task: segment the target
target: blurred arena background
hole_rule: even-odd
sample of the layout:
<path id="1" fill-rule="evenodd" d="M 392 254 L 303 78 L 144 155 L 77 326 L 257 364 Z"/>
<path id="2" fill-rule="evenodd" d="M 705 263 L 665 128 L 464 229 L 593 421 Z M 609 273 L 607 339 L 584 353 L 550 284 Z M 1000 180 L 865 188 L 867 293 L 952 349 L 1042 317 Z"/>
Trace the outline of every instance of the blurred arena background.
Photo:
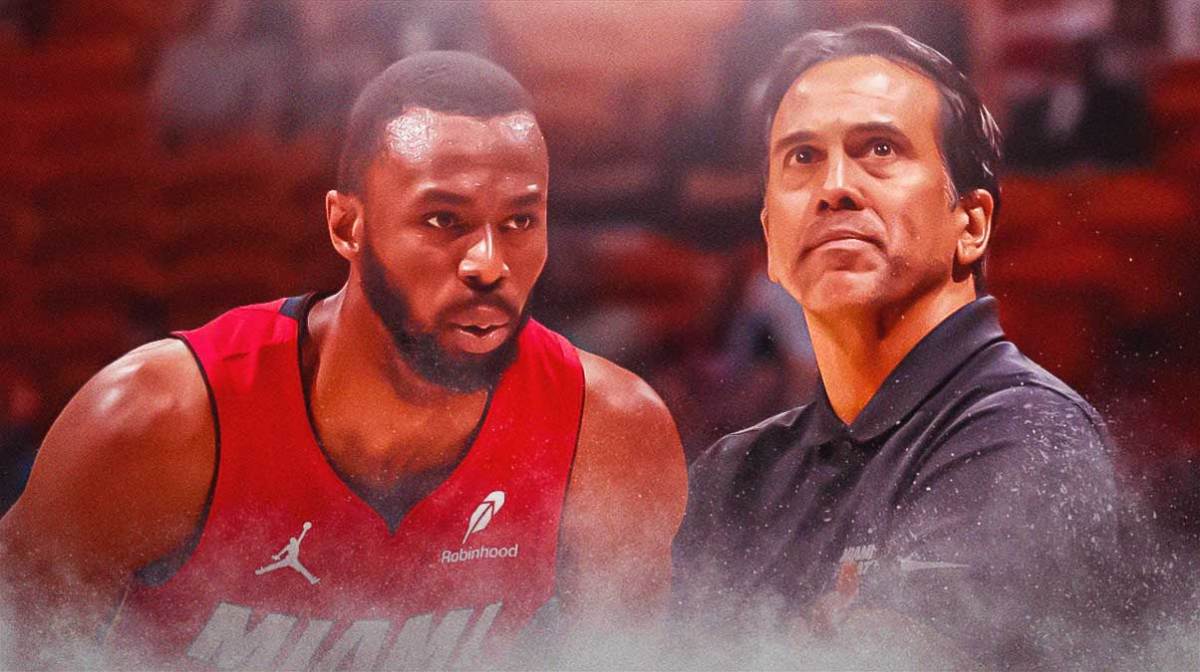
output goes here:
<path id="1" fill-rule="evenodd" d="M 681 2 L 408 2 L 225 0 L 0 0 L 0 315 L 0 513 L 16 499 L 48 424 L 83 382 L 119 354 L 176 329 L 197 326 L 234 305 L 335 287 L 345 272 L 324 231 L 323 193 L 332 186 L 343 117 L 358 88 L 388 63 L 415 50 L 450 48 L 479 52 L 507 66 L 534 94 L 551 152 L 551 253 L 534 314 L 581 345 L 629 367 L 654 384 L 675 415 L 690 457 L 720 435 L 807 400 L 816 376 L 799 308 L 765 278 L 759 223 L 759 168 L 745 114 L 756 76 L 786 40 L 806 30 L 869 21 L 891 22 L 947 54 L 972 75 L 1005 130 L 1009 164 L 990 266 L 990 289 L 1000 300 L 1006 329 L 1023 350 L 1083 393 L 1108 417 L 1120 444 L 1123 476 L 1152 500 L 1163 525 L 1194 533 L 1200 528 L 1200 408 L 1194 388 L 1200 367 L 1197 201 L 1200 191 L 1200 0 L 966 0 L 941 2 L 703 1 Z"/>

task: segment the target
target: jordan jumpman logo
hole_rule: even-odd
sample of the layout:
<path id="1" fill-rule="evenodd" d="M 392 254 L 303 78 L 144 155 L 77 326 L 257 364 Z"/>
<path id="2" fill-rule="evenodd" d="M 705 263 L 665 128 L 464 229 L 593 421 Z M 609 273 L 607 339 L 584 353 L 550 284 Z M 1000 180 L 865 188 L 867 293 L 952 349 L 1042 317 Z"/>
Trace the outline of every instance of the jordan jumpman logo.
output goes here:
<path id="1" fill-rule="evenodd" d="M 299 561 L 300 544 L 304 537 L 312 526 L 311 522 L 305 521 L 303 525 L 302 534 L 298 537 L 292 537 L 288 543 L 277 553 L 272 556 L 273 562 L 255 570 L 255 575 L 262 575 L 286 567 L 292 568 L 314 585 L 318 583 L 320 579 L 312 575 Z"/>

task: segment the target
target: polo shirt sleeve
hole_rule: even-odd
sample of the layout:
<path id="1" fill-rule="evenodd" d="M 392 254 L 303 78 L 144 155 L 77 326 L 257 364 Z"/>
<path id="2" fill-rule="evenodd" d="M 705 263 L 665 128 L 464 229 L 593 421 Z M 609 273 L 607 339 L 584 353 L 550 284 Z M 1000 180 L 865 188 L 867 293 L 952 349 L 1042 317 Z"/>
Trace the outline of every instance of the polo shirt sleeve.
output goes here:
<path id="1" fill-rule="evenodd" d="M 894 610 L 928 625 L 955 641 L 964 651 L 1005 666 L 1028 666 L 1055 659 L 1078 665 L 1081 641 L 1071 641 L 1070 632 L 1080 624 L 1103 629 L 1103 615 L 1111 612 L 1115 595 L 1111 570 L 1118 558 L 1115 489 L 1107 433 L 1087 403 L 1050 388 L 1032 384 L 990 392 L 967 404 L 940 433 L 908 489 L 895 504 L 895 517 L 876 571 L 864 574 L 859 594 L 862 604 Z"/>

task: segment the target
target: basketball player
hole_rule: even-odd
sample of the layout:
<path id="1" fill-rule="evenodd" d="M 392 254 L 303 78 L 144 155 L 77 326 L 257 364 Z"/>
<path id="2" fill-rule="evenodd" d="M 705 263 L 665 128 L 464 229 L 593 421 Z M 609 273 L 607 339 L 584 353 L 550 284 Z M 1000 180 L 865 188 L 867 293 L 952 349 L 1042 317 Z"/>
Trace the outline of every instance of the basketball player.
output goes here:
<path id="1" fill-rule="evenodd" d="M 892 28 L 865 25 L 842 33 L 812 32 L 788 46 L 769 73 L 763 102 L 768 162 L 762 224 L 767 242 L 770 277 L 789 291 L 805 312 L 821 380 L 816 400 L 720 440 L 692 464 L 688 511 L 676 542 L 678 595 L 688 612 L 721 620 L 780 601 L 781 619 L 827 633 L 853 616 L 863 637 L 901 627 L 897 640 L 925 644 L 937 640 L 991 666 L 1084 665 L 1082 641 L 1061 635 L 1062 624 L 1085 621 L 1101 632 L 1107 563 L 1115 564 L 1114 486 L 1107 434 L 1097 413 L 1069 387 L 1021 354 L 1000 330 L 996 299 L 983 292 L 983 263 L 1000 198 L 998 130 L 969 82 L 945 57 Z"/>
<path id="2" fill-rule="evenodd" d="M 655 615 L 669 583 L 671 538 L 682 515 L 686 487 L 682 449 L 672 420 L 659 398 L 637 376 L 582 351 L 528 317 L 528 299 L 547 257 L 547 152 L 526 91 L 502 68 L 466 53 L 429 52 L 398 61 L 366 86 L 351 112 L 336 189 L 324 198 L 329 233 L 335 250 L 349 262 L 349 280 L 334 295 L 296 297 L 235 309 L 200 328 L 138 348 L 98 373 L 72 400 L 47 435 L 25 494 L 0 524 L 0 567 L 23 665 L 50 664 L 71 636 L 99 636 L 105 643 L 105 666 L 321 669 L 491 666 L 545 605 L 559 603 L 570 623 Z"/>

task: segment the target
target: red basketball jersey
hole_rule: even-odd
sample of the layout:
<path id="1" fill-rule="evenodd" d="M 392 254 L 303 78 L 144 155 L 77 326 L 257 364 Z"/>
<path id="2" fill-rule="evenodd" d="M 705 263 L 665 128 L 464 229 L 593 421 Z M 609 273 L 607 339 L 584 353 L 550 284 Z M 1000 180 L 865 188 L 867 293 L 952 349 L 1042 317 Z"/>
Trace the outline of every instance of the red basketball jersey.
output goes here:
<path id="1" fill-rule="evenodd" d="M 139 580 L 123 601 L 106 641 L 114 659 L 144 665 L 207 669 L 385 669 L 489 666 L 553 594 L 560 517 L 580 424 L 584 392 L 583 372 L 576 351 L 564 338 L 531 320 L 518 337 L 518 356 L 495 388 L 472 446 L 446 480 L 405 514 L 394 530 L 340 478 L 328 462 L 313 430 L 301 381 L 300 341 L 309 300 L 291 299 L 235 309 L 199 329 L 178 334 L 191 348 L 207 381 L 216 420 L 218 461 L 211 501 L 197 545 L 181 568 L 157 586 Z"/>

